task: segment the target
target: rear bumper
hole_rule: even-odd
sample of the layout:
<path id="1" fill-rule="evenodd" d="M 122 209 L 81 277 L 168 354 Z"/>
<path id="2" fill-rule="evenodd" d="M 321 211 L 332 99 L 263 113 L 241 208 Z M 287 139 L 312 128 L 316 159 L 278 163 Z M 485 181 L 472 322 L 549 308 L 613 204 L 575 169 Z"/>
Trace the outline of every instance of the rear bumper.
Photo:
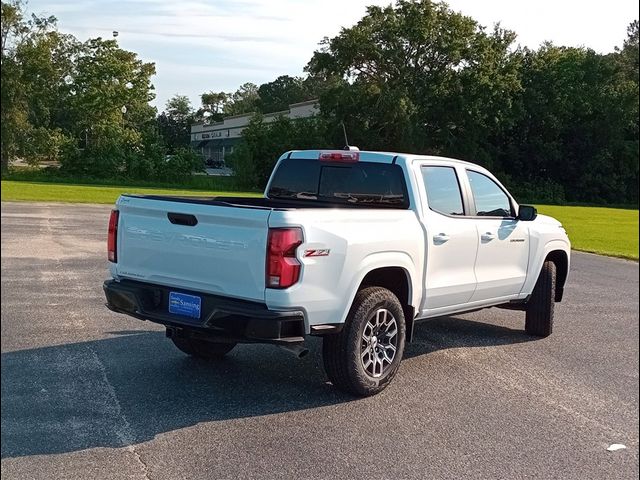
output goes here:
<path id="1" fill-rule="evenodd" d="M 170 291 L 181 291 L 179 289 L 129 280 L 106 280 L 103 286 L 107 302 L 106 306 L 112 311 L 125 314 L 139 319 L 152 321 L 166 326 L 170 335 L 183 335 L 199 337 L 220 341 L 250 343 L 294 344 L 304 342 L 305 328 L 304 315 L 302 311 L 279 311 L 269 310 L 265 304 L 213 295 L 198 293 L 202 300 L 201 319 L 193 319 L 168 313 L 168 300 Z"/>

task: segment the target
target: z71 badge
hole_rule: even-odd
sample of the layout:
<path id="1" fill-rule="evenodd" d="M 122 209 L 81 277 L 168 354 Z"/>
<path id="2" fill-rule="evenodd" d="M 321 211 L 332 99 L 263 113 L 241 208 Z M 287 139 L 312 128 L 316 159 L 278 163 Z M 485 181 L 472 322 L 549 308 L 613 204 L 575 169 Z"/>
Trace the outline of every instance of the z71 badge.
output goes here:
<path id="1" fill-rule="evenodd" d="M 328 256 L 330 252 L 330 249 L 309 249 L 304 251 L 304 257 L 313 257 Z"/>

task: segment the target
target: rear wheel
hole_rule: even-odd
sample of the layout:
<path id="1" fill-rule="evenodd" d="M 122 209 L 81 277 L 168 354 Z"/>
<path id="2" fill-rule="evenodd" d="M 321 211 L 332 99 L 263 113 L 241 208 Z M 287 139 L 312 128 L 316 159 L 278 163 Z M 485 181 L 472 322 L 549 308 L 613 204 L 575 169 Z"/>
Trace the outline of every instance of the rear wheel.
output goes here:
<path id="1" fill-rule="evenodd" d="M 220 343 L 207 341 L 199 339 L 175 337 L 170 338 L 177 348 L 187 354 L 198 358 L 207 359 L 220 359 L 235 347 L 236 343 Z"/>
<path id="2" fill-rule="evenodd" d="M 545 261 L 531 297 L 527 305 L 526 314 L 525 330 L 528 334 L 541 337 L 546 337 L 552 334 L 553 326 L 555 297 L 556 279 L 556 267 L 553 261 Z"/>
<path id="3" fill-rule="evenodd" d="M 344 327 L 341 333 L 325 336 L 323 340 L 323 358 L 325 370 L 332 383 L 339 389 L 362 396 L 370 396 L 383 390 L 395 376 L 402 358 L 405 344 L 405 321 L 401 304 L 395 295 L 388 290 L 380 287 L 367 287 L 357 293 Z"/>

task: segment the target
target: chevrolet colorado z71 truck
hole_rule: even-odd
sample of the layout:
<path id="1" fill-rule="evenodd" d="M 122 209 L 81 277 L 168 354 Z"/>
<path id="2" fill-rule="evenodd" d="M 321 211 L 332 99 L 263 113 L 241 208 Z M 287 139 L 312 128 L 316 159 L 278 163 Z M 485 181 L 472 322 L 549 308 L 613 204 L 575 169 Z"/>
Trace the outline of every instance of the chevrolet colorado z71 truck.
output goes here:
<path id="1" fill-rule="evenodd" d="M 336 387 L 363 396 L 375 394 L 387 386 L 397 372 L 406 342 L 411 340 L 416 321 L 496 306 L 526 311 L 525 331 L 541 338 L 552 333 L 554 302 L 561 301 L 570 263 L 570 241 L 559 222 L 517 202 L 491 173 L 476 164 L 440 157 L 347 150 L 287 151 L 277 162 L 262 198 L 219 197 L 209 198 L 121 195 L 109 219 L 108 256 L 112 278 L 103 284 L 109 309 L 166 326 L 167 335 L 180 350 L 197 357 L 220 358 L 238 343 L 271 343 L 303 356 L 306 335 L 322 336 L 325 373 Z"/>

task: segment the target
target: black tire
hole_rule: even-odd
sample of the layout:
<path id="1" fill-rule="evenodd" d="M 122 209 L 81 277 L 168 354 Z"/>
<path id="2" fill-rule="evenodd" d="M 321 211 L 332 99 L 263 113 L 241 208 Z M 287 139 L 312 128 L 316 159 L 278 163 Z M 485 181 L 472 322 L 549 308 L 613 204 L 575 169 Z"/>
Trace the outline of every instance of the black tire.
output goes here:
<path id="1" fill-rule="evenodd" d="M 526 313 L 525 330 L 528 334 L 540 337 L 546 337 L 552 334 L 553 326 L 556 282 L 556 267 L 553 261 L 545 261 L 531 297 L 527 305 Z"/>
<path id="2" fill-rule="evenodd" d="M 176 337 L 172 337 L 171 339 L 176 347 L 186 354 L 203 359 L 220 359 L 232 350 L 236 345 L 236 343 L 221 343 L 211 342 L 199 339 Z"/>
<path id="3" fill-rule="evenodd" d="M 323 340 L 323 361 L 325 370 L 330 380 L 336 388 L 360 396 L 370 396 L 380 392 L 392 381 L 399 367 L 404 351 L 406 327 L 402 307 L 397 297 L 389 290 L 379 287 L 367 287 L 357 293 L 342 331 L 338 334 L 326 335 Z M 376 313 L 385 309 L 384 321 L 389 323 L 389 328 L 393 328 L 392 320 L 395 320 L 397 335 L 394 355 L 389 364 L 386 350 L 383 342 L 393 343 L 392 331 L 380 333 L 382 339 L 378 345 L 377 334 L 372 333 L 370 319 L 373 323 L 380 316 Z M 376 340 L 372 345 L 385 349 L 384 353 L 374 354 L 373 346 L 362 338 L 366 330 L 371 332 L 368 338 Z M 366 368 L 376 368 L 379 362 L 381 374 L 375 378 Z M 369 367 L 365 367 L 364 355 L 368 355 Z M 385 368 L 384 361 L 388 362 Z M 393 318 L 389 317 L 388 312 Z"/>

